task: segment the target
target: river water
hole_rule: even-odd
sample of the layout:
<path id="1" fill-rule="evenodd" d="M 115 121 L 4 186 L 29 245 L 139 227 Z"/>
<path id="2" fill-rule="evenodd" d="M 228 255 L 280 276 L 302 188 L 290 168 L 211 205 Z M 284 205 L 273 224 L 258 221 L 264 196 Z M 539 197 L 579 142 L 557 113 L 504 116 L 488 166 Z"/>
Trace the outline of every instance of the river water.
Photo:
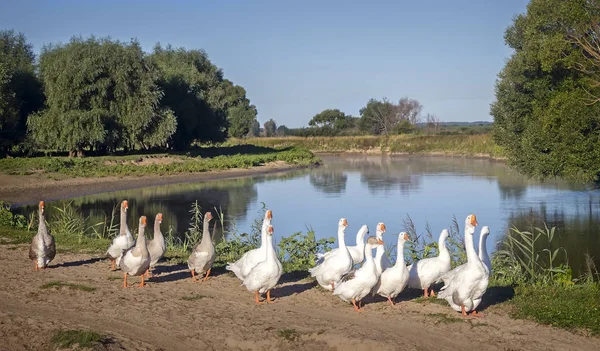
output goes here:
<path id="1" fill-rule="evenodd" d="M 395 243 L 399 232 L 405 230 L 405 223 L 409 215 L 420 235 L 429 227 L 434 235 L 434 241 L 442 229 L 449 228 L 455 215 L 462 231 L 466 215 L 475 213 L 480 225 L 489 225 L 491 233 L 488 242 L 488 251 L 494 251 L 494 245 L 514 225 L 522 229 L 528 229 L 530 225 L 543 226 L 544 221 L 551 227 L 556 225 L 559 238 L 554 248 L 562 245 L 567 251 L 576 276 L 582 270 L 585 252 L 595 257 L 596 265 L 600 268 L 600 191 L 587 186 L 575 185 L 558 180 L 542 182 L 527 179 L 499 162 L 489 160 L 458 157 L 360 156 L 324 156 L 322 167 L 273 175 L 193 183 L 167 185 L 98 194 L 49 202 L 47 208 L 72 200 L 86 216 L 90 215 L 94 221 L 100 219 L 124 198 L 129 201 L 128 223 L 132 231 L 137 225 L 137 219 L 142 214 L 153 220 L 155 213 L 163 212 L 163 233 L 170 227 L 177 233 L 183 233 L 189 227 L 191 204 L 196 200 L 204 210 L 221 209 L 225 215 L 225 231 L 247 232 L 255 219 L 259 217 L 263 203 L 272 210 L 276 239 L 312 227 L 318 238 L 336 236 L 338 220 L 343 217 L 348 219 L 347 242 L 353 245 L 355 233 L 361 225 L 368 224 L 372 236 L 379 221 L 387 225 L 386 243 Z M 22 212 L 31 212 L 36 206 L 29 206 L 18 209 Z"/>

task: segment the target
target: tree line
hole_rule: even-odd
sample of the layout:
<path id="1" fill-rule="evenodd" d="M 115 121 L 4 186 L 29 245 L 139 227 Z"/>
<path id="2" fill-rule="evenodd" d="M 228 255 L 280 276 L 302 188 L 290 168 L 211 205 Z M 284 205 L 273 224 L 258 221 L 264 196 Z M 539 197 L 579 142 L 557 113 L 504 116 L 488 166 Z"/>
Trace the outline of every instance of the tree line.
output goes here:
<path id="1" fill-rule="evenodd" d="M 144 52 L 137 41 L 123 42 L 106 38 L 89 38 L 73 37 L 67 44 L 50 44 L 43 47 L 37 61 L 30 45 L 23 34 L 4 29 L 0 34 L 0 152 L 4 153 L 35 149 L 64 151 L 81 156 L 87 151 L 110 153 L 119 149 L 126 150 L 171 149 L 182 150 L 197 142 L 220 142 L 231 136 L 257 135 L 257 109 L 246 96 L 245 89 L 224 78 L 222 70 L 212 63 L 203 50 L 155 46 L 151 53 Z"/>
<path id="2" fill-rule="evenodd" d="M 544 178 L 557 176 L 586 181 L 600 181 L 600 85 L 600 0 L 531 0 L 525 13 L 515 17 L 512 25 L 506 29 L 504 39 L 513 52 L 500 73 L 496 85 L 496 100 L 490 108 L 494 119 L 494 140 L 506 150 L 510 164 L 523 173 Z"/>

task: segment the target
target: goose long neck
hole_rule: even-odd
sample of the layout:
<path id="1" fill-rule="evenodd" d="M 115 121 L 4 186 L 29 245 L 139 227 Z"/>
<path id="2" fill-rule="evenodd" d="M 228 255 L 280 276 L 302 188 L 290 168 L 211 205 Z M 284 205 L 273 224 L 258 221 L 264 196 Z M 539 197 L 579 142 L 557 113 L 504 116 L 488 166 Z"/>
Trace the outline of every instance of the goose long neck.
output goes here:
<path id="1" fill-rule="evenodd" d="M 39 219 L 38 232 L 45 236 L 48 235 L 47 226 L 45 220 L 45 216 L 43 212 L 41 211 L 39 211 Z"/>
<path id="2" fill-rule="evenodd" d="M 126 211 L 125 210 L 121 210 L 120 217 L 120 235 L 125 236 L 127 233 L 126 213 Z"/>
<path id="3" fill-rule="evenodd" d="M 154 225 L 154 238 L 161 238 L 163 237 L 162 234 L 160 227 L 161 223 L 157 220 Z"/>
<path id="4" fill-rule="evenodd" d="M 438 245 L 440 254 L 447 251 L 446 244 L 447 235 L 446 234 L 442 234 L 439 238 Z"/>
<path id="5" fill-rule="evenodd" d="M 345 238 L 345 227 L 341 226 L 338 230 L 338 238 L 339 246 L 340 248 L 344 247 L 344 248 L 346 247 Z"/>
<path id="6" fill-rule="evenodd" d="M 356 245 L 360 246 L 364 246 L 364 236 L 361 229 L 359 231 L 356 236 Z"/>
<path id="7" fill-rule="evenodd" d="M 204 243 L 211 240 L 209 230 L 209 220 L 207 220 L 205 219 L 203 223 L 203 233 L 201 243 Z"/>
<path id="8" fill-rule="evenodd" d="M 397 246 L 397 256 L 395 265 L 397 266 L 400 265 L 405 265 L 404 256 L 404 244 L 403 242 L 399 242 Z"/>
<path id="9" fill-rule="evenodd" d="M 487 252 L 486 241 L 487 237 L 486 235 L 482 235 L 480 236 L 479 245 L 479 252 L 478 254 L 480 259 L 483 260 L 486 255 L 487 257 Z"/>
<path id="10" fill-rule="evenodd" d="M 139 232 L 137 237 L 136 246 L 136 247 L 141 248 L 145 248 L 146 246 L 145 229 L 145 225 L 140 225 L 139 228 Z"/>
<path id="11" fill-rule="evenodd" d="M 266 238 L 266 251 L 267 249 L 266 255 L 266 259 L 270 261 L 274 260 L 275 256 L 275 251 L 273 245 L 272 239 L 272 235 L 267 235 Z"/>
<path id="12" fill-rule="evenodd" d="M 268 242 L 267 237 L 268 237 L 267 232 L 268 225 L 272 224 L 271 223 L 271 221 L 269 219 L 265 218 L 262 225 L 261 232 L 261 246 L 262 248 L 266 248 Z"/>
<path id="13" fill-rule="evenodd" d="M 366 244 L 365 247 L 365 257 L 367 261 L 365 262 L 368 262 L 372 260 L 373 259 L 372 250 L 372 245 L 370 244 Z M 379 248 L 380 247 L 376 248 L 379 249 Z"/>
<path id="14" fill-rule="evenodd" d="M 467 257 L 468 262 L 474 262 L 478 260 L 478 256 L 476 252 L 475 252 L 473 240 L 473 235 L 468 232 L 468 229 L 465 229 L 465 246 Z"/>

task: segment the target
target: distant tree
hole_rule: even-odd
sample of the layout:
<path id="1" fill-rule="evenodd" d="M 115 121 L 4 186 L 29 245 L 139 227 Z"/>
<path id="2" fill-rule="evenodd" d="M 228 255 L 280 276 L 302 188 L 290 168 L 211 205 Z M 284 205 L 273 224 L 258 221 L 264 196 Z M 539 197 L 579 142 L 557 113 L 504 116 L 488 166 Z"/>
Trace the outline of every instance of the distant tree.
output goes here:
<path id="1" fill-rule="evenodd" d="M 0 153 L 7 152 L 13 146 L 24 140 L 27 128 L 27 116 L 43 107 L 44 98 L 41 84 L 35 74 L 35 56 L 31 47 L 22 33 L 16 33 L 12 30 L 1 30 L 0 35 Z"/>
<path id="2" fill-rule="evenodd" d="M 496 86 L 496 100 L 490 108 L 494 119 L 494 138 L 506 151 L 509 163 L 525 174 L 543 177 L 559 176 L 581 180 L 599 180 L 600 168 L 600 104 L 593 104 L 594 96 L 598 96 L 598 61 L 594 46 L 598 44 L 597 25 L 600 21 L 600 10 L 595 0 L 531 0 L 527 7 L 527 13 L 516 16 L 513 23 L 505 32 L 505 42 L 514 52 L 500 73 Z"/>
<path id="3" fill-rule="evenodd" d="M 271 119 L 264 123 L 264 132 L 266 137 L 270 137 L 275 136 L 277 128 L 276 122 L 272 119 Z"/>
<path id="4" fill-rule="evenodd" d="M 281 125 L 277 127 L 276 131 L 276 135 L 279 136 L 283 136 L 288 135 L 289 131 L 289 127 L 288 129 L 285 125 Z"/>
<path id="5" fill-rule="evenodd" d="M 230 82 L 225 84 L 222 71 L 211 62 L 203 50 L 187 50 L 183 48 L 174 49 L 169 45 L 164 48 L 158 43 L 149 58 L 158 69 L 159 75 L 158 84 L 165 94 L 161 101 L 161 106 L 172 110 L 177 118 L 177 129 L 173 137 L 174 147 L 178 149 L 188 148 L 193 141 L 208 142 L 219 142 L 226 139 L 228 124 L 228 98 L 231 100 L 230 106 L 236 106 L 237 100 L 242 98 L 241 92 L 236 92 L 228 97 L 226 91 L 230 88 L 235 89 Z M 230 111 L 243 117 L 247 111 L 240 110 Z M 235 129 L 243 128 L 236 124 Z M 243 95 L 245 99 L 245 90 Z"/>
<path id="6" fill-rule="evenodd" d="M 159 146 L 165 147 L 176 126 L 175 117 L 169 109 L 158 108 L 161 94 L 154 81 L 157 72 L 150 63 L 145 60 L 143 52 L 138 42 L 124 43 L 107 39 L 97 39 L 93 37 L 86 40 L 74 37 L 67 45 L 50 45 L 43 47 L 40 59 L 40 75 L 44 83 L 47 100 L 47 109 L 29 116 L 28 126 L 35 141 L 45 148 L 70 151 L 70 155 L 82 156 L 85 148 L 93 148 L 103 150 L 114 150 L 120 146 L 126 150 Z"/>
<path id="7" fill-rule="evenodd" d="M 256 119 L 257 114 L 257 110 L 255 106 L 250 104 L 250 100 L 246 98 L 246 92 L 244 88 L 234 84 L 228 80 L 226 78 L 223 83 L 225 90 L 225 94 L 229 127 L 228 130 L 228 135 L 232 137 L 240 138 L 248 134 L 253 123 Z"/>
<path id="8" fill-rule="evenodd" d="M 414 99 L 404 98 L 400 99 L 397 104 L 392 103 L 386 97 L 381 101 L 374 99 L 370 99 L 366 106 L 360 110 L 361 118 L 359 124 L 360 130 L 374 134 L 386 134 L 401 133 L 409 131 L 413 129 L 420 119 L 420 114 L 423 108 L 419 101 Z"/>
<path id="9" fill-rule="evenodd" d="M 345 129 L 354 127 L 355 119 L 352 117 L 345 114 L 337 109 L 327 109 L 315 115 L 309 122 L 310 127 L 314 128 L 313 134 L 317 135 L 334 135 Z"/>
<path id="10" fill-rule="evenodd" d="M 251 125 L 250 130 L 248 134 L 252 137 L 256 137 L 260 136 L 260 123 L 256 120 L 254 120 Z"/>
<path id="11" fill-rule="evenodd" d="M 438 117 L 432 114 L 428 113 L 425 117 L 426 124 L 428 133 L 435 133 L 439 132 L 440 125 L 440 121 Z"/>

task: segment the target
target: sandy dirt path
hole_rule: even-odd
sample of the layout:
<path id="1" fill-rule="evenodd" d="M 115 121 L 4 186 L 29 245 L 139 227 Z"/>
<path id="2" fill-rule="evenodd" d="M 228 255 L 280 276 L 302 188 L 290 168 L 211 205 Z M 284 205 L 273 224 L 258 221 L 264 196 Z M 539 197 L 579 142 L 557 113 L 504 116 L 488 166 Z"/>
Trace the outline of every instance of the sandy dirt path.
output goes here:
<path id="1" fill-rule="evenodd" d="M 406 301 L 394 307 L 381 299 L 368 302 L 362 313 L 354 312 L 350 305 L 318 288 L 308 279 L 286 279 L 271 293 L 277 303 L 270 305 L 255 305 L 252 296 L 231 273 L 218 273 L 204 283 L 193 283 L 185 266 L 162 263 L 155 270 L 159 275 L 149 280 L 148 287 L 123 289 L 121 272 L 110 272 L 108 260 L 81 254 L 58 254 L 50 269 L 34 272 L 27 256 L 28 245 L 0 245 L 0 350 L 53 350 L 52 337 L 58 329 L 88 329 L 107 335 L 109 340 L 97 350 L 429 350 L 600 350 L 600 338 L 586 337 L 527 321 L 510 319 L 502 309 L 492 306 L 483 311 L 488 314 L 484 319 L 456 320 L 458 314 L 441 305 Z M 97 289 L 91 292 L 62 288 L 41 289 L 40 286 L 51 281 L 58 281 L 81 284 Z M 281 335 L 283 329 L 293 330 L 289 341 Z M 196 300 L 183 299 L 196 295 Z M 137 276 L 129 282 L 138 282 Z"/>

